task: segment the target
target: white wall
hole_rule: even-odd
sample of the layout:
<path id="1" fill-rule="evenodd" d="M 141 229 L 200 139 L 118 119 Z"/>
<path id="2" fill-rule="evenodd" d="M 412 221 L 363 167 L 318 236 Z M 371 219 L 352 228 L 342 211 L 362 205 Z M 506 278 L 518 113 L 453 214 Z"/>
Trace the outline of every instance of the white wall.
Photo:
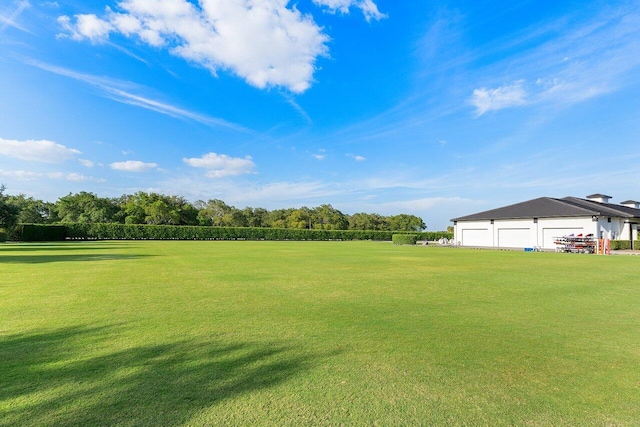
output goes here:
<path id="1" fill-rule="evenodd" d="M 610 223 L 607 217 L 598 219 L 598 232 L 597 237 L 601 238 L 617 240 L 629 240 L 630 233 L 629 232 L 629 224 L 625 224 L 623 219 L 619 218 L 612 218 Z"/>

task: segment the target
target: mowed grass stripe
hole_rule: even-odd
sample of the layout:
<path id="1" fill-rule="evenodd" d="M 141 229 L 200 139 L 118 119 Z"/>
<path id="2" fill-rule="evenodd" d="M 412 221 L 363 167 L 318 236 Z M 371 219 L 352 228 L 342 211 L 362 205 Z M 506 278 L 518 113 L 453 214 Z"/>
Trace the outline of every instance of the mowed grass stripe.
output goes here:
<path id="1" fill-rule="evenodd" d="M 132 242 L 45 243 L 0 245 L 0 425 L 301 425 L 637 425 L 640 415 L 640 287 L 636 278 L 640 259 L 634 257 L 488 251 L 425 247 L 400 247 L 377 242 Z"/>

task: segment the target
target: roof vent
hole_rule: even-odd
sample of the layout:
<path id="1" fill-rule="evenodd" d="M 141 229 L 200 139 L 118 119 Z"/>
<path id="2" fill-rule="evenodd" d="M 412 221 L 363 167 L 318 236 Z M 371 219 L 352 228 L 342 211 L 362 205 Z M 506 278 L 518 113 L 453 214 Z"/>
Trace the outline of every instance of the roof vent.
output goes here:
<path id="1" fill-rule="evenodd" d="M 587 199 L 591 201 L 602 203 L 608 203 L 611 198 L 611 196 L 607 196 L 607 195 L 596 193 L 598 194 L 594 194 L 587 196 Z"/>
<path id="2" fill-rule="evenodd" d="M 620 205 L 627 207 L 638 209 L 640 209 L 640 202 L 632 200 L 628 200 L 620 203 L 622 204 Z"/>

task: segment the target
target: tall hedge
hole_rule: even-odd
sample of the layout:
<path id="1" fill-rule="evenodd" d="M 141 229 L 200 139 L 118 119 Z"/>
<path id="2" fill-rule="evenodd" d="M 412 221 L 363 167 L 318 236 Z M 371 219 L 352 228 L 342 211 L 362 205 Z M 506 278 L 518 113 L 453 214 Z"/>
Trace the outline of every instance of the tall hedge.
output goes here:
<path id="1" fill-rule="evenodd" d="M 393 234 L 392 236 L 392 240 L 395 245 L 415 245 L 418 239 L 416 234 Z"/>
<path id="2" fill-rule="evenodd" d="M 75 240 L 308 240 L 312 241 L 331 240 L 361 240 L 392 241 L 392 235 L 401 233 L 385 231 L 345 230 L 293 229 L 250 227 L 175 226 L 163 225 L 111 224 L 84 224 L 72 223 L 57 226 L 47 225 L 24 225 L 20 240 L 25 241 L 60 240 L 68 239 Z M 425 232 L 421 233 L 410 233 L 420 240 L 437 240 L 443 237 L 451 237 L 451 233 L 443 232 Z M 49 235 L 44 231 L 50 227 Z"/>
<path id="3" fill-rule="evenodd" d="M 129 240 L 147 239 L 152 240 L 309 240 L 313 241 L 326 240 L 362 240 L 391 241 L 393 232 L 383 231 L 348 230 L 291 229 L 255 227 L 220 227 L 186 226 L 146 225 L 111 224 L 66 224 L 66 234 L 68 239 Z M 417 234 L 420 240 L 437 240 L 442 237 L 451 237 L 449 232 L 426 232 Z"/>
<path id="4" fill-rule="evenodd" d="M 611 240 L 610 245 L 611 243 L 611 250 L 626 250 L 631 249 L 631 241 L 629 240 Z M 637 240 L 633 242 L 634 244 L 634 249 L 640 249 L 640 241 Z"/>
<path id="5" fill-rule="evenodd" d="M 61 241 L 65 240 L 66 234 L 66 226 L 62 225 L 25 224 L 20 224 L 15 231 L 15 239 L 27 242 L 50 241 Z"/>

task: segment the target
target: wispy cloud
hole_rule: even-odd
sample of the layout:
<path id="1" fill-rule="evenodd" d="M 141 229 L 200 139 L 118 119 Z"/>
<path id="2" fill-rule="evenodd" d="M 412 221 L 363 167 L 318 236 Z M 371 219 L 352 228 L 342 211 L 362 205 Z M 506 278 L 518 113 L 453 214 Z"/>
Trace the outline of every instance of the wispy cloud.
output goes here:
<path id="1" fill-rule="evenodd" d="M 462 201 L 471 202 L 471 200 L 458 197 L 431 197 L 425 198 L 402 200 L 379 204 L 382 206 L 382 210 L 386 212 L 391 210 L 397 212 L 422 212 L 430 210 L 437 207 L 445 207 L 454 203 L 458 203 Z"/>
<path id="2" fill-rule="evenodd" d="M 81 174 L 64 172 L 39 172 L 20 170 L 9 171 L 0 169 L 0 177 L 14 179 L 18 181 L 35 181 L 45 179 L 49 179 L 62 180 L 74 182 L 92 182 L 101 183 L 106 181 L 102 178 L 98 178 Z"/>
<path id="3" fill-rule="evenodd" d="M 294 97 L 289 94 L 284 93 L 282 94 L 288 104 L 292 106 L 296 112 L 298 112 L 302 118 L 306 121 L 306 123 L 310 125 L 313 123 L 311 118 L 308 114 L 298 103 L 294 98 Z"/>
<path id="4" fill-rule="evenodd" d="M 18 29 L 18 30 L 32 34 L 32 32 L 18 22 L 19 16 L 27 9 L 32 6 L 30 4 L 27 0 L 22 0 L 14 3 L 15 7 L 11 12 L 9 8 L 6 9 L 0 13 L 0 33 L 7 29 L 5 28 L 12 27 Z"/>
<path id="5" fill-rule="evenodd" d="M 366 160 L 366 158 L 360 155 L 350 154 L 346 154 L 346 156 L 351 158 L 358 162 L 362 162 Z"/>
<path id="6" fill-rule="evenodd" d="M 284 203 L 307 203 L 313 200 L 317 200 L 332 194 L 336 194 L 340 191 L 332 188 L 325 183 L 318 181 L 286 182 L 281 181 L 260 185 L 254 185 L 247 188 L 243 188 L 241 193 L 236 194 L 235 198 L 246 203 L 257 201 L 266 201 L 277 202 L 282 208 Z"/>
<path id="7" fill-rule="evenodd" d="M 310 156 L 319 161 L 322 161 L 326 159 L 327 157 L 327 150 L 323 148 L 319 148 L 316 153 L 310 154 L 312 155 Z"/>
<path id="8" fill-rule="evenodd" d="M 480 116 L 489 111 L 496 110 L 525 104 L 526 93 L 522 86 L 522 81 L 518 81 L 513 84 L 490 89 L 485 88 L 475 89 L 469 102 L 476 107 L 476 115 Z"/>
<path id="9" fill-rule="evenodd" d="M 637 2 L 623 2 L 619 8 L 608 7 L 598 14 L 567 16 L 548 22 L 540 22 L 517 33 L 510 33 L 502 39 L 470 49 L 464 44 L 466 27 L 463 19 L 456 13 L 441 17 L 444 34 L 429 41 L 421 40 L 417 49 L 427 51 L 428 60 L 418 62 L 420 68 L 415 71 L 415 88 L 394 106 L 361 122 L 351 123 L 328 136 L 332 140 L 350 144 L 389 140 L 404 141 L 416 140 L 430 134 L 444 122 L 448 123 L 450 133 L 477 126 L 468 120 L 469 109 L 473 109 L 473 116 L 516 108 L 532 114 L 531 108 L 537 108 L 539 123 L 543 123 L 548 115 L 548 108 L 568 108 L 579 103 L 638 84 L 640 80 L 640 7 Z M 455 144 L 453 136 L 439 131 L 432 139 L 446 140 L 449 150 Z M 453 44 L 454 55 L 444 54 L 434 46 L 441 42 L 447 46 Z M 424 37 L 432 36 L 431 26 Z"/>
<path id="10" fill-rule="evenodd" d="M 490 110 L 523 105 L 543 105 L 547 104 L 572 105 L 605 94 L 620 90 L 627 85 L 634 84 L 640 80 L 637 70 L 640 66 L 640 6 L 635 2 L 629 2 L 615 9 L 609 8 L 588 20 L 579 21 L 570 16 L 543 26 L 529 29 L 519 37 L 488 49 L 495 55 L 528 44 L 534 47 L 524 48 L 520 54 L 510 55 L 478 70 L 478 79 L 496 83 L 504 79 L 504 70 L 508 70 L 508 77 L 519 79 L 514 83 L 501 83 L 492 89 L 474 89 L 470 103 L 476 107 L 476 113 L 480 115 Z"/>
<path id="11" fill-rule="evenodd" d="M 133 91 L 143 91 L 144 88 L 134 83 L 110 78 L 82 73 L 69 69 L 48 64 L 33 60 L 26 60 L 23 62 L 49 72 L 67 77 L 90 85 L 97 88 L 102 91 L 102 96 L 124 104 L 131 105 L 153 111 L 176 118 L 190 120 L 214 127 L 222 127 L 245 133 L 253 133 L 253 132 L 237 124 L 218 118 L 212 117 L 188 110 L 135 93 Z"/>

